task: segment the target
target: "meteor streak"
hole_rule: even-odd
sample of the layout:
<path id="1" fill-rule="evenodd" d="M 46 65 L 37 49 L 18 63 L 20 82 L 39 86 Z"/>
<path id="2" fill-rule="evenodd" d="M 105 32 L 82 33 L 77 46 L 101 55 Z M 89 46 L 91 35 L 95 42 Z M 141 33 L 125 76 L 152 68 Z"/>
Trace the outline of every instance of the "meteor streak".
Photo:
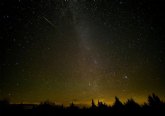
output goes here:
<path id="1" fill-rule="evenodd" d="M 43 19 L 50 25 L 54 28 L 55 28 L 55 26 L 50 20 L 43 16 Z"/>

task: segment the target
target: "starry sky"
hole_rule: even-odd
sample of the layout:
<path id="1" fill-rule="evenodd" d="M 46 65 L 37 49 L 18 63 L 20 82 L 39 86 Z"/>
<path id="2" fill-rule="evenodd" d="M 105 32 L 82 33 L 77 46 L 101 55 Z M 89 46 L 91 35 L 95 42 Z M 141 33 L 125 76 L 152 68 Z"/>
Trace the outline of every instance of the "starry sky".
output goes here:
<path id="1" fill-rule="evenodd" d="M 91 103 L 91 99 L 100 100 L 110 103 L 114 102 L 114 97 L 117 96 L 123 101 L 129 98 L 133 98 L 138 102 L 142 102 L 146 100 L 148 95 L 154 92 L 162 99 L 165 100 L 165 41 L 165 12 L 164 14 L 165 7 L 164 0 L 1 0 L 0 3 L 0 85 L 0 99 L 6 98 L 10 99 L 13 103 L 38 103 L 45 100 L 48 100 L 59 103 L 67 104 L 71 102 L 83 104 Z"/>

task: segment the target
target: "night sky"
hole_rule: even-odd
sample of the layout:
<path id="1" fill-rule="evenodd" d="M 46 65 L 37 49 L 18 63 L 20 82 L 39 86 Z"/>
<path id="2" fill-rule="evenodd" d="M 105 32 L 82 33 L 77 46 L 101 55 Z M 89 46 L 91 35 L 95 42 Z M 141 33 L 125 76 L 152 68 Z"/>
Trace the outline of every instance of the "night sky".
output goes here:
<path id="1" fill-rule="evenodd" d="M 139 103 L 147 100 L 147 96 L 153 92 L 165 101 L 165 11 L 165 5 L 162 0 L 0 0 L 0 99 L 7 98 L 14 103 L 38 103 L 45 100 L 49 100 L 54 102 L 66 104 L 73 102 L 79 104 L 86 104 L 90 103 L 92 99 L 105 101 L 112 104 L 116 95 L 124 102 L 127 98 L 133 98 Z"/>

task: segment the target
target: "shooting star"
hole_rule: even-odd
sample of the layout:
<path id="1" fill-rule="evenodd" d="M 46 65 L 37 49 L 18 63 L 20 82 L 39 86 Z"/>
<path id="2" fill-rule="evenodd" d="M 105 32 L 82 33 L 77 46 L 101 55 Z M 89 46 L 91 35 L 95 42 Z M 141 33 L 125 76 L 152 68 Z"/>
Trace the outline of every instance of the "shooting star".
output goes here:
<path id="1" fill-rule="evenodd" d="M 42 18 L 50 25 L 54 28 L 55 28 L 55 26 L 50 20 L 43 16 Z"/>

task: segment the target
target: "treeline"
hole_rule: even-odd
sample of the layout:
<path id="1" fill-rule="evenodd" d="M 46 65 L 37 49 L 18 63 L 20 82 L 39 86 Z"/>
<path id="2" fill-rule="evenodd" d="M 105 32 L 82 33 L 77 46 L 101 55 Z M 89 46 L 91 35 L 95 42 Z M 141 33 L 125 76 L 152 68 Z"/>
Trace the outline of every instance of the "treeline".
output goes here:
<path id="1" fill-rule="evenodd" d="M 32 104 L 10 104 L 9 101 L 5 100 L 0 100 L 0 115 L 24 115 L 75 115 L 99 115 L 119 115 L 117 114 L 126 115 L 124 114 L 131 115 L 154 115 L 152 114 L 160 115 L 164 115 L 165 113 L 165 102 L 161 101 L 159 97 L 154 94 L 148 96 L 148 101 L 145 103 L 141 105 L 137 103 L 134 99 L 129 99 L 124 103 L 122 103 L 118 97 L 115 97 L 115 101 L 112 106 L 105 104 L 107 103 L 99 102 L 99 100 L 97 104 L 96 105 L 92 99 L 91 105 L 88 109 L 87 107 L 81 108 L 73 103 L 71 103 L 69 107 L 65 107 L 62 105 L 57 105 L 51 102 L 42 102 L 42 103 L 38 105 Z"/>

